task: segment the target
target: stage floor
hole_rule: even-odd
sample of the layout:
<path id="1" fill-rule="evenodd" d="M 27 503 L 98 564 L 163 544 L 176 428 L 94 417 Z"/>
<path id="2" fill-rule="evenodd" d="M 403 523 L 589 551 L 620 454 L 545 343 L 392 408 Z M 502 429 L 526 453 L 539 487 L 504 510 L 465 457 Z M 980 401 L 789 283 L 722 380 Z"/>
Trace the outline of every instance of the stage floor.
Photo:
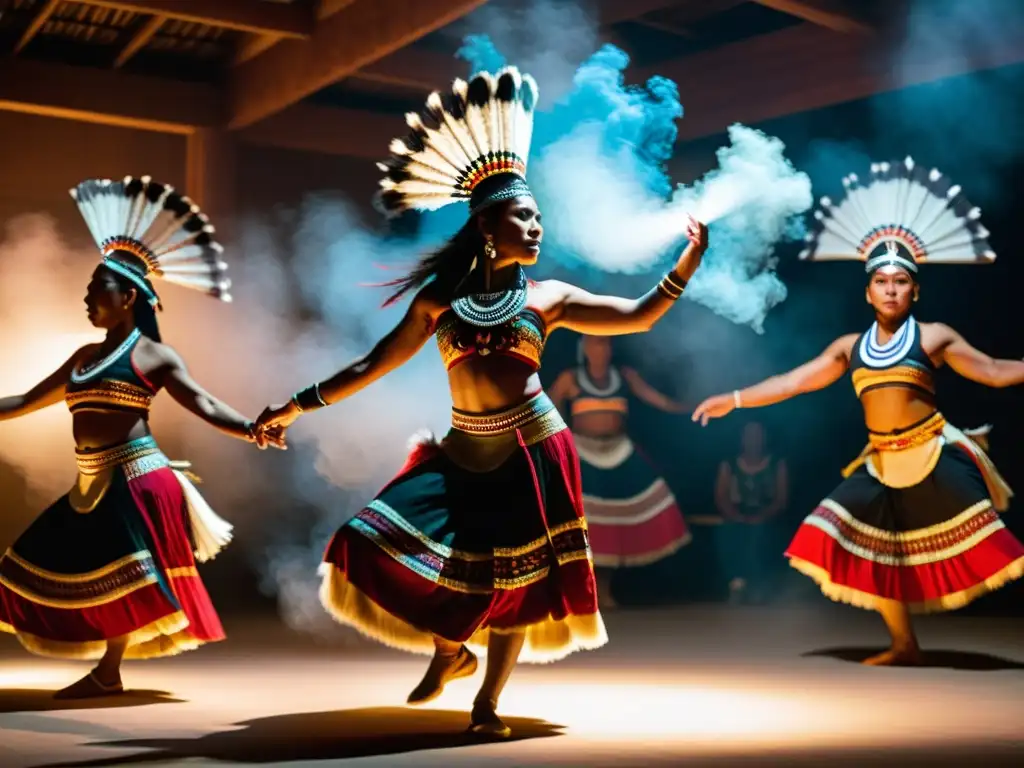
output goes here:
<path id="1" fill-rule="evenodd" d="M 118 698 L 77 704 L 52 701 L 51 692 L 86 672 L 89 665 L 29 657 L 10 636 L 0 636 L 0 765 L 11 768 L 63 765 L 315 766 L 345 762 L 345 766 L 644 766 L 685 764 L 688 768 L 768 766 L 947 766 L 1024 764 L 1024 620 L 990 620 L 955 615 L 923 618 L 918 629 L 929 652 L 926 668 L 869 669 L 854 662 L 884 645 L 884 631 L 876 615 L 825 604 L 812 608 L 740 609 L 710 606 L 615 612 L 606 616 L 611 641 L 608 647 L 549 666 L 521 666 L 513 676 L 500 707 L 515 731 L 513 740 L 487 744 L 465 734 L 467 711 L 482 675 L 453 683 L 441 698 L 421 710 L 400 706 L 423 672 L 426 659 L 383 650 L 357 639 L 318 641 L 286 631 L 276 621 L 228 621 L 229 641 L 172 659 L 125 664 L 128 693 Z"/>

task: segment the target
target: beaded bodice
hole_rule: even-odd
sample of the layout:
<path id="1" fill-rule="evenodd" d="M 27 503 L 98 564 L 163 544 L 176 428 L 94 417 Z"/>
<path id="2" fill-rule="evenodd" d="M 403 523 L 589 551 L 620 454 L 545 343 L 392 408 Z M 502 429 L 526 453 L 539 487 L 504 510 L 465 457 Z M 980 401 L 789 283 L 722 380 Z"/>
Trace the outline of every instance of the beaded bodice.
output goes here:
<path id="1" fill-rule="evenodd" d="M 125 412 L 147 416 L 156 390 L 136 368 L 132 360 L 132 354 L 142 334 L 136 329 L 119 347 L 103 358 L 73 368 L 65 393 L 65 402 L 72 414 L 84 411 Z"/>
<path id="2" fill-rule="evenodd" d="M 885 387 L 899 387 L 915 389 L 935 396 L 934 366 L 920 343 L 920 329 L 914 317 L 910 317 L 885 345 L 877 342 L 877 323 L 873 324 L 855 343 L 850 366 L 852 380 L 857 396 L 861 397 L 865 392 Z"/>

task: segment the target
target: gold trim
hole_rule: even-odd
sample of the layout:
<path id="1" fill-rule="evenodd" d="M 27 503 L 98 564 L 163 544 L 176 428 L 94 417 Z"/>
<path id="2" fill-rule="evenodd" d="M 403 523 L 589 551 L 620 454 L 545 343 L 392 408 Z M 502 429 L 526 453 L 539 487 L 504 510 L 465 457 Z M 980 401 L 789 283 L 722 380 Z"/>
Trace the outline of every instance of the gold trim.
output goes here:
<path id="1" fill-rule="evenodd" d="M 519 430 L 524 432 L 524 440 L 529 426 L 538 421 L 542 421 L 554 423 L 562 421 L 551 399 L 542 392 L 521 405 L 491 414 L 472 414 L 453 409 L 452 414 L 452 428 L 464 432 L 477 436 L 492 436 Z M 544 436 L 549 436 L 559 430 L 554 430 Z M 560 428 L 566 428 L 563 421 Z M 547 421 L 541 418 L 548 415 Z M 545 425 L 539 425 L 542 430 Z M 539 442 L 541 438 L 532 441 Z"/>
<path id="2" fill-rule="evenodd" d="M 985 499 L 977 502 L 949 520 L 924 528 L 916 529 L 903 532 L 896 532 L 871 526 L 857 519 L 841 505 L 829 497 L 820 502 L 819 506 L 827 508 L 841 518 L 853 528 L 868 536 L 888 541 L 911 541 L 935 536 L 945 533 L 963 525 L 973 517 L 992 507 L 991 500 Z M 813 512 L 808 518 L 815 517 Z"/>
<path id="3" fill-rule="evenodd" d="M 190 623 L 183 612 L 179 611 L 155 621 L 128 634 L 128 646 L 124 659 L 145 659 L 171 656 L 195 649 L 209 641 L 200 640 L 189 632 Z M 97 660 L 106 653 L 107 640 L 77 642 L 53 640 L 22 632 L 0 622 L 0 630 L 15 635 L 24 648 L 34 654 L 50 658 L 84 660 Z"/>
<path id="4" fill-rule="evenodd" d="M 70 610 L 95 607 L 111 603 L 147 586 L 158 582 L 157 576 L 153 574 L 146 575 L 135 581 L 116 588 L 96 597 L 81 599 L 69 599 L 63 600 L 45 597 L 29 590 L 22 586 L 12 582 L 0 573 L 0 584 L 32 603 L 49 608 Z"/>
<path id="5" fill-rule="evenodd" d="M 82 404 L 101 406 L 118 406 L 148 411 L 152 403 L 154 396 L 150 390 L 125 382 L 108 379 L 104 379 L 86 388 L 68 391 L 65 396 L 65 402 L 69 410 L 83 410 Z M 100 406 L 99 410 L 105 410 Z"/>
<path id="6" fill-rule="evenodd" d="M 869 442 L 874 450 L 880 452 L 895 452 L 909 449 L 926 443 L 942 435 L 947 421 L 940 412 L 937 411 L 924 421 L 912 427 L 894 434 L 882 434 L 869 432 Z"/>
<path id="7" fill-rule="evenodd" d="M 151 560 L 152 556 L 147 550 L 131 554 L 93 571 L 79 574 L 63 574 L 46 570 L 34 565 L 17 555 L 12 549 L 8 549 L 5 556 L 30 573 L 41 578 L 60 583 L 81 583 L 98 579 L 124 567 L 130 563 L 138 561 Z"/>
<path id="8" fill-rule="evenodd" d="M 925 369 L 907 365 L 898 365 L 891 368 L 877 370 L 866 368 L 858 368 L 852 375 L 852 380 L 857 398 L 869 387 L 883 385 L 890 385 L 917 386 L 935 395 L 935 388 L 932 374 Z"/>
<path id="9" fill-rule="evenodd" d="M 80 472 L 84 474 L 95 474 L 106 469 L 145 457 L 161 453 L 153 436 L 146 436 L 112 448 L 91 452 L 76 451 L 76 460 Z"/>
<path id="10" fill-rule="evenodd" d="M 1010 582 L 1024 576 L 1024 556 L 1014 561 L 982 582 L 967 589 L 938 598 L 924 601 L 904 603 L 912 613 L 931 613 L 956 610 L 965 606 L 982 596 L 1002 587 Z M 884 598 L 833 582 L 827 571 L 801 558 L 789 556 L 789 563 L 791 567 L 807 576 L 817 583 L 823 594 L 834 601 L 869 610 L 876 610 L 883 601 L 894 602 L 889 598 Z"/>
<path id="11" fill-rule="evenodd" d="M 329 563 L 322 563 L 319 570 L 321 577 L 320 599 L 324 608 L 338 622 L 354 628 L 366 637 L 393 648 L 422 655 L 434 655 L 434 634 L 414 627 L 405 621 L 383 609 L 350 582 L 343 571 Z M 465 643 L 481 655 L 485 655 L 490 634 L 509 634 L 523 631 L 526 635 L 519 661 L 525 663 L 547 663 L 563 659 L 575 651 L 596 649 L 606 645 L 608 638 L 600 612 L 583 615 L 571 615 L 562 620 L 550 618 L 538 623 L 508 628 L 479 628 Z"/>

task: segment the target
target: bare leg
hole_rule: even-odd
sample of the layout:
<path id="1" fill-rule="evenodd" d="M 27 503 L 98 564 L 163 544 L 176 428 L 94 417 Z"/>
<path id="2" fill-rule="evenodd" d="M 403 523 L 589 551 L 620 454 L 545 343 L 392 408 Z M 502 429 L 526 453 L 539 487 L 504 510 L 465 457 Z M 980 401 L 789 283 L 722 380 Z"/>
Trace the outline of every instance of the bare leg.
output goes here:
<path id="1" fill-rule="evenodd" d="M 602 610 L 608 609 L 609 610 L 617 608 L 618 604 L 614 598 L 612 592 L 611 587 L 613 571 L 601 568 L 603 569 L 595 569 L 595 574 L 597 586 L 599 608 Z"/>
<path id="2" fill-rule="evenodd" d="M 879 602 L 877 609 L 885 622 L 893 643 L 890 649 L 867 659 L 862 663 L 873 666 L 908 666 L 920 663 L 921 656 L 917 640 L 912 625 L 909 611 L 906 605 L 896 601 L 884 600 Z"/>
<path id="3" fill-rule="evenodd" d="M 471 675 L 477 670 L 477 657 L 462 644 L 434 636 L 435 653 L 422 680 L 408 696 L 407 703 L 415 705 L 422 704 L 437 698 L 443 690 L 446 684 L 452 680 Z"/>
<path id="4" fill-rule="evenodd" d="M 78 681 L 56 693 L 54 698 L 65 699 L 74 699 L 100 697 L 122 693 L 123 689 L 120 673 L 120 667 L 128 645 L 128 637 L 121 637 L 108 640 L 105 654 L 90 673 Z"/>
<path id="5" fill-rule="evenodd" d="M 500 634 L 492 631 L 488 643 L 488 656 L 484 681 L 475 699 L 471 717 L 471 728 L 472 732 L 507 738 L 512 731 L 496 714 L 498 699 L 517 661 L 525 640 L 525 631 L 508 634 Z"/>

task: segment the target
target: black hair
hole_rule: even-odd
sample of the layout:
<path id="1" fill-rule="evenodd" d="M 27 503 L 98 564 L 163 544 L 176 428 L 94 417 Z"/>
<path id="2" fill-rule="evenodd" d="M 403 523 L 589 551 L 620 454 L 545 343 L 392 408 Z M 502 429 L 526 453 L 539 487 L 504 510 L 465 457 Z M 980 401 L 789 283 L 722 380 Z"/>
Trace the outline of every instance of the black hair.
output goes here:
<path id="1" fill-rule="evenodd" d="M 131 291 L 135 291 L 136 297 L 133 307 L 133 316 L 135 324 L 142 334 L 158 343 L 162 340 L 154 306 L 150 303 L 149 298 L 133 280 L 112 269 L 107 269 L 109 273 L 118 285 L 120 291 L 125 294 Z M 138 279 L 155 295 L 157 295 L 150 281 L 141 275 Z M 119 260 L 122 260 L 122 252 L 117 252 Z"/>
<path id="2" fill-rule="evenodd" d="M 481 216 L 489 220 L 496 218 L 502 205 L 494 205 L 471 217 L 455 235 L 436 251 L 423 257 L 405 276 L 379 285 L 396 288 L 395 292 L 385 301 L 384 306 L 388 306 L 396 302 L 409 292 L 420 288 L 429 282 L 437 286 L 439 299 L 447 303 L 458 296 L 462 289 L 470 286 L 467 281 L 474 258 L 483 259 L 485 239 L 477 223 Z"/>

